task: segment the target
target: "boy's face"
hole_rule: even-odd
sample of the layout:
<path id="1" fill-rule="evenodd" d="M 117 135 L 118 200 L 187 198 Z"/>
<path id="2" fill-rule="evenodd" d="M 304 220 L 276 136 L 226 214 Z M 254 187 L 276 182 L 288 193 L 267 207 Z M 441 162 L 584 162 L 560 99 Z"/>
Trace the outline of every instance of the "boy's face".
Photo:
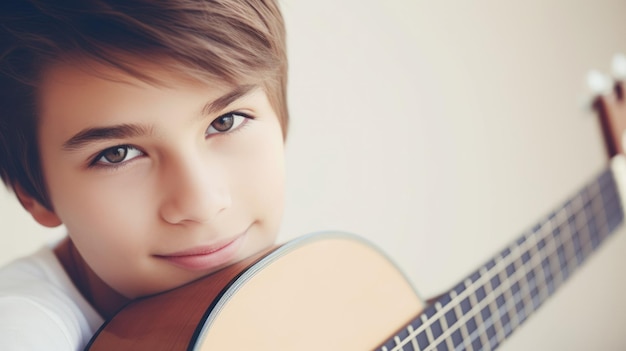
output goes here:
<path id="1" fill-rule="evenodd" d="M 64 223 L 75 246 L 93 271 L 112 288 L 130 298 L 151 294 L 179 286 L 270 246 L 275 240 L 283 209 L 284 161 L 281 125 L 262 88 L 209 85 L 181 79 L 156 67 L 145 71 L 167 84 L 151 85 L 113 69 L 97 66 L 99 74 L 70 65 L 55 65 L 44 73 L 39 98 L 39 136 L 42 165 L 55 215 Z"/>

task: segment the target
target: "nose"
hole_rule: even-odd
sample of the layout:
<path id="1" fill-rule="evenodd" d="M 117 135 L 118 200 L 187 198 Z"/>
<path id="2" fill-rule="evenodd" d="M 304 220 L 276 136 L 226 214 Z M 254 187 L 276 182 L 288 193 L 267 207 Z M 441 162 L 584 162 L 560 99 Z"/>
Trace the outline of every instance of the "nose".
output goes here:
<path id="1" fill-rule="evenodd" d="M 160 208 L 160 215 L 167 223 L 175 224 L 205 223 L 211 221 L 231 205 L 231 197 L 228 184 L 224 170 L 217 165 L 207 165 L 206 160 L 185 158 L 177 158 L 168 163 L 163 169 L 162 187 L 164 196 Z"/>

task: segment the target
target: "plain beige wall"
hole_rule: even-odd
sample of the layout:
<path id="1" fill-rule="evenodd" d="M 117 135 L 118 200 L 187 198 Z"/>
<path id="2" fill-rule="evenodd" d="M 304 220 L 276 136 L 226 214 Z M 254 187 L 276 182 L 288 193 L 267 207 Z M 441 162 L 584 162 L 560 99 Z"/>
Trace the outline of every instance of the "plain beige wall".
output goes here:
<path id="1" fill-rule="evenodd" d="M 589 94 L 584 81 L 590 68 L 608 72 L 613 54 L 626 51 L 626 1 L 556 0 L 492 1 L 352 0 L 282 1 L 289 33 L 291 126 L 287 144 L 288 180 L 287 208 L 280 240 L 286 240 L 311 231 L 340 230 L 357 233 L 380 245 L 403 268 L 423 297 L 443 292 L 567 198 L 607 164 L 596 118 L 588 107 Z M 623 300 L 626 287 L 621 271 L 625 265 L 626 234 L 622 229 L 576 276 L 508 341 L 501 350 L 618 350 L 626 347 L 626 304 Z M 50 233 L 33 224 L 10 195 L 0 193 L 0 264 L 21 255 L 62 234 L 62 228 Z"/>

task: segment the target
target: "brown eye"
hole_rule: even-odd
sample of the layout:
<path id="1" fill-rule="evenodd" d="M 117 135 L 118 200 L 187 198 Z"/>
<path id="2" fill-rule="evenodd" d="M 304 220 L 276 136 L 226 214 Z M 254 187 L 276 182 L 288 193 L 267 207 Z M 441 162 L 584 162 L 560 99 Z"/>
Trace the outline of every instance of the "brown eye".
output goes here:
<path id="1" fill-rule="evenodd" d="M 234 119 L 233 115 L 225 115 L 219 117 L 212 122 L 211 126 L 216 130 L 219 132 L 225 132 L 231 129 L 234 123 Z"/>
<path id="2" fill-rule="evenodd" d="M 214 119 L 207 130 L 206 129 L 205 135 L 208 136 L 215 134 L 226 133 L 234 131 L 247 121 L 253 118 L 241 113 L 229 113 L 218 117 L 219 118 Z"/>
<path id="3" fill-rule="evenodd" d="M 97 156 L 91 164 L 93 166 L 97 165 L 106 166 L 121 164 L 137 157 L 145 155 L 144 153 L 136 148 L 132 146 L 128 145 L 119 145 L 104 150 Z"/>
<path id="4" fill-rule="evenodd" d="M 124 146 L 119 146 L 107 150 L 102 154 L 102 158 L 103 158 L 109 163 L 117 163 L 121 162 L 125 159 L 128 152 L 128 148 Z"/>

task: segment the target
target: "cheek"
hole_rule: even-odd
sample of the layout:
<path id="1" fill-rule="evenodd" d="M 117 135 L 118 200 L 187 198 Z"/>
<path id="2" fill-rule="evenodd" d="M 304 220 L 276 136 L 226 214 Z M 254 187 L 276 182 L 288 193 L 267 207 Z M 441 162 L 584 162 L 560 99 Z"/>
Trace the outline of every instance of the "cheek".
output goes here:
<path id="1" fill-rule="evenodd" d="M 145 232 L 145 226 L 144 219 L 146 214 L 137 213 L 142 207 L 133 203 L 133 197 L 126 196 L 122 199 L 119 195 L 112 192 L 85 192 L 72 199 L 68 199 L 72 203 L 81 205 L 69 207 L 63 207 L 59 216 L 64 220 L 69 234 L 77 247 L 85 249 L 90 246 L 97 251 L 124 251 L 136 247 L 142 240 L 141 233 Z"/>
<path id="2" fill-rule="evenodd" d="M 277 204 L 282 203 L 285 181 L 284 147 L 282 139 L 282 135 L 277 124 L 270 134 L 264 138 L 260 138 L 256 143 L 255 151 L 250 161 L 250 166 L 254 171 L 249 174 L 256 184 L 256 189 L 263 199 L 268 205 L 275 203 Z M 272 207 L 281 207 L 279 206 L 269 206 Z"/>
<path id="3" fill-rule="evenodd" d="M 64 222 L 69 234 L 78 247 L 92 246 L 107 250 L 112 249 L 121 250 L 126 247 L 133 248 L 133 242 L 142 240 L 141 233 L 145 232 L 151 208 L 151 203 L 145 200 L 146 185 L 140 186 L 122 178 L 90 177 L 82 177 L 68 174 L 63 177 L 51 177 L 51 184 L 55 190 L 51 194 L 52 202 L 59 217 Z M 132 237 L 127 233 L 135 233 Z"/>
<path id="4" fill-rule="evenodd" d="M 139 213 L 148 209 L 150 203 L 140 204 L 137 200 L 137 189 L 133 194 L 130 189 L 117 191 L 94 191 L 93 186 L 75 187 L 75 194 L 68 194 L 59 205 L 68 233 L 81 255 L 101 279 L 118 291 L 128 296 L 132 296 L 124 288 L 134 286 L 137 278 L 143 274 L 141 270 L 144 265 L 146 254 L 151 247 L 152 242 L 149 237 L 150 232 L 149 228 L 154 228 L 153 224 L 148 222 L 149 213 Z M 101 185 L 98 189 L 107 189 Z"/>
<path id="5" fill-rule="evenodd" d="M 233 175 L 238 181 L 230 188 L 239 194 L 239 202 L 251 207 L 254 212 L 264 216 L 265 220 L 274 222 L 279 221 L 282 214 L 284 198 L 285 177 L 284 148 L 280 126 L 276 123 L 265 126 L 262 131 L 247 139 L 247 145 L 240 158 L 243 162 L 238 163 Z"/>

